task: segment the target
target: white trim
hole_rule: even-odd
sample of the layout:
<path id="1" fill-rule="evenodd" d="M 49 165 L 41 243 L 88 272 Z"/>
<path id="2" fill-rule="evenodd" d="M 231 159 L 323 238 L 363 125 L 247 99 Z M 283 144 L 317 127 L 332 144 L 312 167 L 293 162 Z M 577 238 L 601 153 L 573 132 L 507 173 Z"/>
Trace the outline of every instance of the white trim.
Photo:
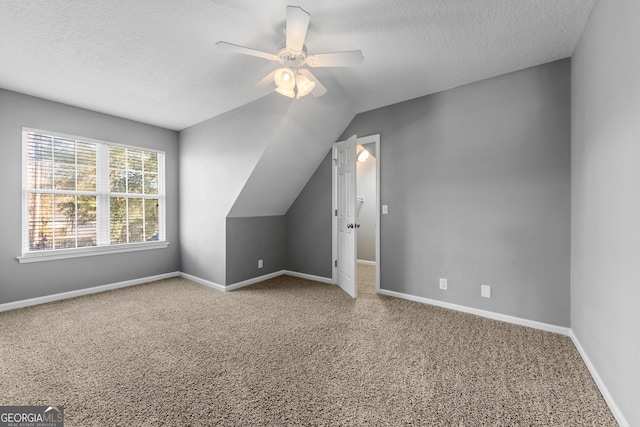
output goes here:
<path id="1" fill-rule="evenodd" d="M 28 127 L 22 127 L 22 132 L 29 132 L 42 134 L 59 137 L 59 138 L 68 139 L 79 140 L 85 142 L 100 144 L 112 145 L 120 147 L 147 151 L 165 154 L 165 152 L 157 149 L 144 147 L 125 144 L 121 143 L 82 136 L 55 131 L 50 130 L 46 130 Z"/>
<path id="2" fill-rule="evenodd" d="M 604 399 L 619 425 L 622 427 L 629 427 L 630 425 L 624 416 L 622 412 L 615 402 L 609 391 L 604 383 L 580 342 L 572 329 L 569 329 L 569 336 L 580 355 Z"/>
<path id="3" fill-rule="evenodd" d="M 270 279 L 281 276 L 281 275 L 285 274 L 284 270 L 280 270 L 272 273 L 250 279 L 225 286 L 225 291 L 230 291 L 244 287 L 264 281 Z"/>
<path id="4" fill-rule="evenodd" d="M 357 263 L 359 264 L 375 266 L 376 264 L 376 262 L 375 261 L 363 260 L 357 259 Z"/>
<path id="5" fill-rule="evenodd" d="M 381 241 L 381 205 L 381 159 L 380 134 L 375 134 L 376 163 L 375 161 L 376 169 L 376 218 L 375 241 L 376 276 L 376 292 L 380 292 L 381 273 L 380 272 L 380 257 L 381 249 L 380 251 Z"/>
<path id="6" fill-rule="evenodd" d="M 305 279 L 319 282 L 329 284 L 336 284 L 336 283 L 333 278 L 329 278 L 302 273 L 292 271 L 288 270 L 284 270 L 283 273 L 286 275 Z"/>
<path id="7" fill-rule="evenodd" d="M 96 233 L 97 241 L 98 245 L 105 246 L 110 243 L 110 202 L 109 189 L 110 185 L 109 172 L 109 146 L 106 144 L 97 144 L 96 157 L 96 188 L 97 192 L 96 203 L 96 224 L 97 228 Z M 28 247 L 26 244 L 24 247 Z"/>
<path id="8" fill-rule="evenodd" d="M 226 286 L 200 278 L 186 273 L 180 272 L 180 277 L 187 279 L 194 282 L 208 287 L 221 292 L 228 292 L 273 278 L 280 276 L 286 273 L 283 270 L 271 273 L 261 276 L 253 278 Z"/>
<path id="9" fill-rule="evenodd" d="M 130 243 L 126 244 L 102 246 L 85 247 L 68 249 L 61 249 L 53 251 L 31 252 L 26 253 L 16 259 L 21 263 L 26 263 L 74 258 L 101 255 L 123 253 L 128 252 L 167 248 L 170 242 L 155 242 Z"/>
<path id="10" fill-rule="evenodd" d="M 329 284 L 336 284 L 331 278 L 328 278 L 286 270 L 278 271 L 225 286 L 203 279 L 186 273 L 180 272 L 180 277 L 184 278 L 222 292 L 227 292 L 231 291 L 277 277 L 284 275 L 286 275 Z"/>
<path id="11" fill-rule="evenodd" d="M 517 317 L 474 308 L 456 304 L 425 298 L 388 290 L 380 289 L 379 294 L 395 297 L 412 301 L 445 308 L 476 315 L 483 317 L 537 329 L 555 333 L 569 337 L 570 332 L 569 328 Z"/>
<path id="12" fill-rule="evenodd" d="M 159 227 L 158 232 L 159 240 L 164 241 L 166 240 L 166 200 L 167 196 L 166 191 L 166 177 L 165 154 L 164 152 L 159 152 L 157 156 L 158 170 L 158 211 Z"/>
<path id="13" fill-rule="evenodd" d="M 225 286 L 194 276 L 180 271 L 179 276 L 191 281 L 205 286 L 221 292 L 225 292 Z"/>
<path id="14" fill-rule="evenodd" d="M 23 300 L 2 304 L 0 304 L 0 312 L 26 307 L 32 306 L 55 301 L 66 299 L 122 288 L 179 276 L 180 272 L 172 272 L 159 275 L 151 276 L 120 282 L 88 288 L 72 291 L 50 295 Z"/>
<path id="15" fill-rule="evenodd" d="M 165 160 L 165 151 L 136 147 L 52 131 L 23 127 L 22 132 L 22 254 L 17 257 L 20 263 L 55 260 L 114 253 L 152 249 L 165 248 L 170 244 L 165 241 L 166 227 Z M 74 196 L 88 195 L 96 197 L 96 246 L 90 247 L 77 247 L 66 249 L 55 249 L 39 251 L 29 251 L 29 219 L 28 198 L 30 194 L 66 194 Z M 78 167 L 77 150 L 77 143 L 81 141 L 96 145 L 96 186 L 95 191 L 81 191 L 76 188 L 67 190 L 28 188 L 28 148 L 31 134 L 39 135 L 74 141 L 75 159 L 74 167 Z M 111 196 L 157 200 L 159 210 L 158 217 L 159 223 L 158 241 L 121 244 L 110 244 L 108 232 L 109 226 L 109 201 Z M 143 194 L 111 192 L 108 185 L 109 175 L 109 149 L 113 146 L 147 152 L 157 153 L 158 190 L 156 195 Z M 129 226 L 128 213 L 127 214 L 127 230 Z M 54 249 L 56 232 L 53 236 Z M 52 154 L 55 147 L 51 146 Z"/>
<path id="16" fill-rule="evenodd" d="M 28 197 L 24 197 L 27 193 L 28 173 L 28 141 L 27 132 L 25 132 L 25 128 L 23 128 L 22 133 L 22 171 L 21 196 L 22 200 L 21 233 L 22 238 L 21 245 L 21 251 L 24 252 L 24 248 L 28 246 L 29 238 L 28 227 L 25 227 L 25 220 L 28 216 Z"/>
<path id="17" fill-rule="evenodd" d="M 338 273 L 337 266 L 338 253 L 337 244 L 337 149 L 334 144 L 331 149 L 332 151 L 331 169 L 332 179 L 332 208 L 331 212 L 332 224 L 332 258 L 331 262 L 332 274 L 332 283 L 337 285 L 337 277 Z"/>
<path id="18" fill-rule="evenodd" d="M 375 143 L 376 155 L 376 202 L 375 200 L 377 224 L 376 225 L 375 238 L 376 266 L 376 292 L 380 292 L 380 217 L 380 206 L 381 202 L 380 191 L 381 186 L 380 175 L 380 160 L 381 156 L 380 151 L 380 134 L 374 134 L 362 137 L 357 137 L 356 145 Z M 335 215 L 335 210 L 337 207 L 337 151 L 335 145 L 332 148 L 332 209 L 331 213 L 332 217 L 332 283 L 337 285 L 337 267 L 335 263 L 338 255 L 337 242 L 337 219 Z M 356 260 L 358 263 L 362 260 Z"/>

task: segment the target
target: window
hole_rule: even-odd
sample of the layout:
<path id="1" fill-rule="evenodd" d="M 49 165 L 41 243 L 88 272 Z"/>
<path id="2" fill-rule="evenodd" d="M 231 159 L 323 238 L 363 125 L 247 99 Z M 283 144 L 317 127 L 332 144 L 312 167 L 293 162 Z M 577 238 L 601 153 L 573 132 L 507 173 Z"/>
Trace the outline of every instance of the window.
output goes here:
<path id="1" fill-rule="evenodd" d="M 89 139 L 24 128 L 23 133 L 23 255 L 21 261 L 39 258 L 49 259 L 83 255 L 126 250 L 166 247 L 165 234 L 164 153 L 146 149 L 123 146 Z"/>

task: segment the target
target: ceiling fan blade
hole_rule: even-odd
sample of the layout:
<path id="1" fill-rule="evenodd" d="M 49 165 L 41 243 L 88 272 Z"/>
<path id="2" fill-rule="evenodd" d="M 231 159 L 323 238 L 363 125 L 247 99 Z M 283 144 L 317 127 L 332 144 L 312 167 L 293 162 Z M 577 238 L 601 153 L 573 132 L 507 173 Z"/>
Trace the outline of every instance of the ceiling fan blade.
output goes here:
<path id="1" fill-rule="evenodd" d="M 267 75 L 262 79 L 254 85 L 254 88 L 263 88 L 269 86 L 269 85 L 274 83 L 274 75 L 276 70 L 274 70 Z"/>
<path id="2" fill-rule="evenodd" d="M 279 59 L 277 55 L 268 53 L 245 47 L 229 43 L 222 41 L 220 41 L 215 44 L 219 48 L 243 54 L 262 58 L 274 61 L 278 61 Z"/>
<path id="3" fill-rule="evenodd" d="M 312 67 L 341 67 L 356 66 L 361 64 L 364 58 L 362 51 L 358 50 L 353 51 L 348 51 L 329 53 L 318 54 L 309 56 L 306 59 L 306 64 Z"/>
<path id="4" fill-rule="evenodd" d="M 286 47 L 291 50 L 298 52 L 302 51 L 308 28 L 310 19 L 310 15 L 300 7 L 294 6 L 287 6 L 286 19 Z"/>
<path id="5" fill-rule="evenodd" d="M 319 81 L 309 70 L 303 68 L 299 70 L 300 74 L 304 75 L 310 79 L 311 81 L 315 82 L 315 86 L 311 93 L 314 97 L 318 97 L 324 95 L 327 91 L 327 90 Z"/>

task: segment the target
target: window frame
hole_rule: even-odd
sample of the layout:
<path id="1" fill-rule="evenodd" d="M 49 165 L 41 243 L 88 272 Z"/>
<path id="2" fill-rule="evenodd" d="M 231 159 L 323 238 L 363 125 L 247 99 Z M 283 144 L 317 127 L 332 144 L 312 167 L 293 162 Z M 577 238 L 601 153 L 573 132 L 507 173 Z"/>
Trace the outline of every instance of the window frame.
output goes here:
<path id="1" fill-rule="evenodd" d="M 20 263 L 55 260 L 62 259 L 157 249 L 168 247 L 169 243 L 166 239 L 166 208 L 165 155 L 164 151 L 106 141 L 46 130 L 23 127 L 22 132 L 22 226 L 21 235 L 22 239 L 21 248 L 22 254 L 17 258 Z M 96 144 L 96 246 L 91 246 L 33 251 L 29 251 L 29 194 L 39 194 L 28 188 L 28 147 L 29 133 L 33 133 L 51 136 L 64 139 L 76 140 Z M 122 197 L 158 200 L 158 240 L 141 242 L 110 244 L 110 216 L 109 211 L 110 197 Z M 157 195 L 152 195 L 132 193 L 112 192 L 109 187 L 109 150 L 111 146 L 157 153 L 157 160 L 158 172 Z M 43 192 L 45 194 L 54 194 L 61 191 L 53 189 Z M 77 190 L 62 191 L 68 194 L 78 194 Z"/>

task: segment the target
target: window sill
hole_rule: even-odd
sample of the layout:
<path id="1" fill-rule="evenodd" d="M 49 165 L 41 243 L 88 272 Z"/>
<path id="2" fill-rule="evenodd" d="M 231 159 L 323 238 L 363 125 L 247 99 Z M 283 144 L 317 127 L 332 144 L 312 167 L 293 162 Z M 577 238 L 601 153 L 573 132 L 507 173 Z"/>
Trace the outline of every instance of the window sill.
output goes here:
<path id="1" fill-rule="evenodd" d="M 16 259 L 21 263 L 26 263 L 57 260 L 92 256 L 149 250 L 167 248 L 170 242 L 165 241 L 163 242 L 148 242 L 129 244 L 90 247 L 82 248 L 66 249 L 47 251 L 26 253 Z"/>

